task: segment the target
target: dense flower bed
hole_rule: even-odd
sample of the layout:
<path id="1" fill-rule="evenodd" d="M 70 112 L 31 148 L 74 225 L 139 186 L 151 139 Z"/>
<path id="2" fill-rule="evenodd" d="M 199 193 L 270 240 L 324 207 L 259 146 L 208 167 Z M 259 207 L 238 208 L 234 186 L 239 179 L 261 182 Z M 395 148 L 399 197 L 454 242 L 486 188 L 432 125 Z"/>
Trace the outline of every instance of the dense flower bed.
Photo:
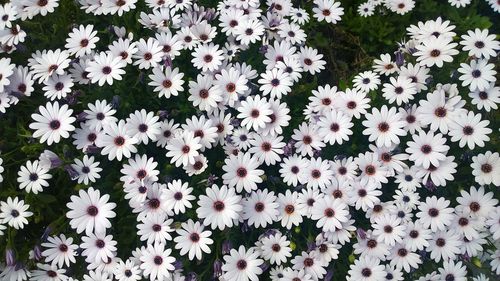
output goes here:
<path id="1" fill-rule="evenodd" d="M 499 2 L 495 0 L 405 1 L 401 0 L 335 1 L 245 0 L 205 1 L 177 0 L 13 0 L 0 6 L 0 252 L 0 280 L 86 281 L 187 280 L 244 280 L 306 281 L 327 280 L 498 280 L 500 273 L 500 169 L 498 113 L 500 89 L 497 85 Z"/>

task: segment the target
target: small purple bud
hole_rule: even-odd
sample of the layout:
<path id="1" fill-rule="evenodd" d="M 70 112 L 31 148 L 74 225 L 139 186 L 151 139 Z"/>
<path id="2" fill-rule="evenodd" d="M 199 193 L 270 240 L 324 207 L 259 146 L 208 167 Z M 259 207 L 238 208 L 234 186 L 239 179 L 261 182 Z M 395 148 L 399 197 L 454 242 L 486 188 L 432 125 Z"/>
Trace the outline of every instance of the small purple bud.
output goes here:
<path id="1" fill-rule="evenodd" d="M 120 104 L 120 97 L 118 95 L 114 95 L 116 96 L 113 96 L 111 103 L 112 108 L 116 110 L 117 109 L 119 108 Z"/>
<path id="2" fill-rule="evenodd" d="M 223 274 L 222 270 L 222 266 L 223 264 L 221 260 L 218 259 L 214 262 L 213 267 L 213 278 L 217 279 L 218 278 Z"/>
<path id="3" fill-rule="evenodd" d="M 230 251 L 233 247 L 232 242 L 228 240 L 224 240 L 226 241 L 223 241 L 222 248 L 222 254 L 225 255 L 230 253 Z"/>
<path id="4" fill-rule="evenodd" d="M 25 97 L 26 96 L 22 93 L 17 91 L 13 91 L 8 94 L 18 99 L 21 99 Z"/>
<path id="5" fill-rule="evenodd" d="M 85 152 L 85 153 L 93 155 L 100 154 L 100 148 L 94 145 L 90 145 L 86 147 Z"/>
<path id="6" fill-rule="evenodd" d="M 432 181 L 431 179 L 428 179 L 426 183 L 425 184 L 425 188 L 429 190 L 430 191 L 434 191 L 436 190 L 436 186 L 435 185 Z"/>
<path id="7" fill-rule="evenodd" d="M 267 263 L 263 263 L 260 265 L 259 266 L 263 272 L 267 271 L 269 269 L 270 265 Z"/>
<path id="8" fill-rule="evenodd" d="M 141 71 L 139 74 L 139 78 L 138 79 L 141 84 L 144 84 L 145 78 L 145 73 Z"/>
<path id="9" fill-rule="evenodd" d="M 250 229 L 250 228 L 247 222 L 248 221 L 244 221 L 241 225 L 241 231 L 245 233 L 251 230 Z"/>
<path id="10" fill-rule="evenodd" d="M 397 51 L 395 54 L 395 57 L 396 65 L 399 67 L 403 66 L 405 61 L 403 53 L 401 51 Z"/>
<path id="11" fill-rule="evenodd" d="M 72 180 L 76 180 L 74 179 L 78 178 L 79 174 L 71 165 L 65 165 L 64 168 L 67 172 L 69 175 L 71 179 Z"/>
<path id="12" fill-rule="evenodd" d="M 15 266 L 15 270 L 17 271 L 25 268 L 25 264 L 21 262 L 16 262 Z"/>
<path id="13" fill-rule="evenodd" d="M 41 241 L 44 242 L 46 241 L 48 237 L 51 233 L 52 232 L 52 228 L 49 226 L 47 226 L 44 231 L 41 237 Z"/>
<path id="14" fill-rule="evenodd" d="M 240 126 L 241 122 L 239 119 L 235 118 L 234 118 L 230 120 L 230 124 L 236 127 Z"/>
<path id="15" fill-rule="evenodd" d="M 259 53 L 263 54 L 267 53 L 268 49 L 268 46 L 266 45 L 262 45 L 264 46 L 259 47 Z"/>
<path id="16" fill-rule="evenodd" d="M 79 122 L 85 122 L 87 119 L 88 114 L 84 112 L 79 113 L 76 117 L 76 121 Z"/>
<path id="17" fill-rule="evenodd" d="M 333 278 L 333 270 L 328 270 L 327 273 L 324 278 L 324 281 L 331 281 Z"/>
<path id="18" fill-rule="evenodd" d="M 307 252 L 309 252 L 315 250 L 316 248 L 317 247 L 315 242 L 307 242 Z"/>
<path id="19" fill-rule="evenodd" d="M 172 60 L 170 56 L 171 55 L 167 55 L 164 57 L 163 64 L 166 68 L 167 67 L 171 68 L 173 65 Z"/>
<path id="20" fill-rule="evenodd" d="M 192 272 L 189 272 L 186 276 L 185 281 L 196 281 L 198 280 L 197 277 L 196 273 Z"/>
<path id="21" fill-rule="evenodd" d="M 28 51 L 28 47 L 27 49 L 26 45 L 20 43 L 16 45 L 16 49 L 20 52 L 24 53 Z"/>
<path id="22" fill-rule="evenodd" d="M 430 85 L 433 81 L 432 75 L 431 77 L 429 77 L 425 80 L 425 84 L 428 85 Z"/>
<path id="23" fill-rule="evenodd" d="M 209 9 L 207 9 L 206 14 L 205 12 L 204 19 L 206 19 L 208 21 L 212 21 L 215 17 L 215 10 L 211 8 Z"/>
<path id="24" fill-rule="evenodd" d="M 68 105 L 75 105 L 77 103 L 78 99 L 78 97 L 82 95 L 82 92 L 77 90 L 76 90 L 66 97 L 65 99 Z"/>
<path id="25" fill-rule="evenodd" d="M 9 266 L 13 266 L 16 262 L 14 252 L 12 249 L 6 249 L 5 255 L 6 265 Z"/>
<path id="26" fill-rule="evenodd" d="M 314 150 L 313 153 L 313 157 L 317 158 L 321 156 L 321 152 L 323 151 L 319 150 Z"/>
<path id="27" fill-rule="evenodd" d="M 461 254 L 461 258 L 466 261 L 469 262 L 471 261 L 471 257 L 466 253 L 462 255 Z"/>
<path id="28" fill-rule="evenodd" d="M 207 184 L 208 186 L 212 186 L 218 178 L 218 177 L 213 174 L 210 174 L 207 179 Z"/>
<path id="29" fill-rule="evenodd" d="M 268 237 L 272 235 L 275 235 L 277 233 L 276 229 L 268 229 L 267 231 L 263 233 L 264 238 L 265 237 Z"/>
<path id="30" fill-rule="evenodd" d="M 169 116 L 169 112 L 166 110 L 159 110 L 158 112 L 159 120 L 162 121 L 166 120 Z"/>
<path id="31" fill-rule="evenodd" d="M 364 240 L 365 238 L 366 240 L 367 236 L 366 231 L 360 228 L 359 227 L 356 231 L 359 238 Z"/>
<path id="32" fill-rule="evenodd" d="M 35 245 L 34 250 L 33 248 L 34 258 L 36 261 L 40 261 L 43 257 L 42 254 L 42 250 L 40 246 L 41 245 Z"/>
<path id="33" fill-rule="evenodd" d="M 177 260 L 174 262 L 174 266 L 175 270 L 178 270 L 183 268 L 183 265 L 181 261 Z"/>

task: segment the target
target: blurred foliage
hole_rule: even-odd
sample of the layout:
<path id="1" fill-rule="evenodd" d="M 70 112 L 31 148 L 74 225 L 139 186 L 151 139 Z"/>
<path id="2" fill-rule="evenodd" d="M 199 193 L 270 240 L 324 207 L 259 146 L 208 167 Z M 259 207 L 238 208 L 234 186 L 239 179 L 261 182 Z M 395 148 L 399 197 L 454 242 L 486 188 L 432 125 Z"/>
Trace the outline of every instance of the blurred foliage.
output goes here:
<path id="1" fill-rule="evenodd" d="M 345 11 L 342 21 L 335 25 L 317 22 L 313 19 L 304 26 L 308 37 L 307 45 L 318 49 L 327 61 L 326 70 L 318 75 L 303 74 L 302 80 L 294 86 L 292 93 L 284 98 L 291 110 L 292 119 L 290 125 L 284 132 L 285 139 L 289 139 L 293 131 L 303 120 L 302 112 L 313 89 L 320 85 L 329 84 L 344 89 L 351 86 L 351 78 L 361 71 L 370 69 L 373 59 L 384 53 L 393 53 L 397 48 L 397 43 L 405 39 L 406 27 L 421 21 L 442 17 L 451 21 L 458 35 L 472 28 L 491 28 L 490 33 L 498 33 L 499 18 L 483 0 L 475 0 L 468 7 L 457 9 L 450 6 L 447 1 L 419 0 L 414 11 L 402 16 L 378 7 L 376 15 L 366 18 L 357 15 L 357 7 L 362 1 L 345 0 L 341 1 Z M 26 201 L 34 215 L 25 229 L 19 230 L 8 228 L 5 235 L 0 237 L 0 261 L 4 260 L 4 250 L 10 248 L 14 250 L 19 261 L 27 261 L 29 252 L 39 241 L 48 227 L 52 236 L 62 233 L 74 237 L 79 243 L 79 236 L 71 229 L 65 216 L 70 195 L 85 187 L 72 181 L 62 167 L 51 171 L 50 187 L 40 194 L 28 194 L 17 188 L 17 170 L 28 160 L 35 160 L 46 148 L 56 152 L 66 164 L 72 163 L 75 158 L 81 158 L 83 154 L 72 146 L 69 139 L 48 147 L 31 137 L 32 132 L 28 127 L 33 112 L 47 101 L 38 84 L 32 97 L 22 100 L 0 117 L 0 149 L 4 164 L 4 182 L 0 184 L 0 200 L 5 200 L 9 196 L 18 196 Z M 82 24 L 94 24 L 100 38 L 97 49 L 102 50 L 116 38 L 109 29 L 111 25 L 123 26 L 134 35 L 134 39 L 153 36 L 153 32 L 142 28 L 138 21 L 140 11 L 146 10 L 145 3 L 139 0 L 136 11 L 125 13 L 123 17 L 113 16 L 96 16 L 85 14 L 73 0 L 61 0 L 56 12 L 45 17 L 37 16 L 32 20 L 19 23 L 28 35 L 22 47 L 10 56 L 15 64 L 25 65 L 34 50 L 63 48 L 68 34 L 73 27 Z M 139 71 L 135 66 L 128 65 L 124 79 L 101 87 L 75 85 L 73 89 L 81 92 L 76 105 L 72 107 L 75 114 L 83 111 L 88 103 L 100 99 L 110 100 L 115 96 L 120 96 L 120 104 L 116 117 L 123 119 L 136 110 L 143 108 L 152 111 L 167 110 L 172 118 L 178 123 L 198 112 L 187 99 L 188 94 L 186 90 L 178 96 L 167 99 L 158 97 L 147 84 L 149 71 Z M 113 226 L 109 231 L 118 243 L 118 257 L 128 258 L 134 249 L 142 244 L 136 234 L 136 215 L 132 214 L 127 202 L 119 179 L 122 163 L 96 155 L 102 166 L 101 178 L 93 186 L 110 195 L 111 201 L 117 203 L 116 218 L 112 220 Z M 139 146 L 139 154 L 146 153 L 157 161 L 162 181 L 174 178 L 189 182 L 195 189 L 195 195 L 204 194 L 207 176 L 212 173 L 220 178 L 216 182 L 221 184 L 223 158 L 224 152 L 220 146 L 205 153 L 210 163 L 203 175 L 188 177 L 182 170 L 171 165 L 164 155 L 165 151 L 151 144 Z M 185 272 L 195 271 L 201 280 L 209 280 L 212 273 L 212 264 L 217 259 L 222 259 L 221 244 L 228 239 L 234 245 L 251 246 L 265 230 L 261 229 L 243 232 L 238 226 L 224 231 L 215 230 L 212 237 L 215 241 L 213 254 L 205 256 L 201 262 L 184 262 Z M 472 153 L 452 143 L 451 151 L 459 165 L 455 180 L 445 188 L 438 188 L 434 193 L 453 201 L 460 191 L 474 184 L 470 166 Z M 355 129 L 355 133 L 348 142 L 342 145 L 329 146 L 321 153 L 323 158 L 333 159 L 337 155 L 354 155 L 368 149 L 368 142 L 359 129 Z M 304 223 L 286 233 L 296 246 L 294 254 L 307 249 L 307 243 L 313 240 L 318 232 L 313 221 L 305 219 Z M 353 259 L 351 245 L 343 246 L 338 260 L 331 263 L 328 269 L 334 270 L 333 280 L 343 280 Z M 278 167 L 266 168 L 266 180 L 260 185 L 276 192 L 284 192 L 287 188 L 279 179 Z M 261 72 L 264 68 L 262 64 L 263 57 L 255 46 L 243 52 L 235 59 L 247 62 Z M 467 60 L 466 55 L 462 54 L 440 71 L 433 81 L 458 82 L 457 78 L 448 79 L 459 63 Z M 190 64 L 190 51 L 183 51 L 182 55 L 174 60 L 174 65 L 187 74 L 185 80 L 194 79 L 196 71 Z M 476 153 L 488 150 L 498 151 L 498 113 L 483 113 L 484 118 L 491 120 L 494 131 L 491 141 L 486 148 L 477 149 Z M 406 280 L 413 280 L 419 275 L 436 269 L 441 265 L 427 261 L 426 266 L 408 275 Z M 78 278 L 86 271 L 84 259 L 79 258 L 77 265 L 72 267 L 69 275 Z M 369 229 L 369 223 L 362 212 L 356 211 L 352 213 L 358 227 Z M 196 201 L 194 207 L 185 214 L 178 216 L 174 220 L 181 222 L 191 218 L 196 219 Z M 385 102 L 378 92 L 369 93 L 373 106 L 379 106 Z M 383 200 L 390 200 L 395 186 L 389 184 L 383 187 Z M 305 7 L 311 12 L 311 1 L 293 1 L 295 6 Z M 475 263 L 467 263 L 472 272 L 486 271 Z M 207 0 L 200 3 L 214 8 L 217 2 Z M 225 38 L 219 35 L 214 42 L 223 45 Z M 467 90 L 461 88 L 461 96 L 468 101 Z M 354 129 L 362 127 L 360 120 L 356 120 Z M 478 111 L 468 103 L 468 109 Z M 178 257 L 178 250 L 173 250 L 174 255 Z M 425 97 L 425 92 L 416 99 Z M 187 89 L 188 81 L 183 85 Z"/>

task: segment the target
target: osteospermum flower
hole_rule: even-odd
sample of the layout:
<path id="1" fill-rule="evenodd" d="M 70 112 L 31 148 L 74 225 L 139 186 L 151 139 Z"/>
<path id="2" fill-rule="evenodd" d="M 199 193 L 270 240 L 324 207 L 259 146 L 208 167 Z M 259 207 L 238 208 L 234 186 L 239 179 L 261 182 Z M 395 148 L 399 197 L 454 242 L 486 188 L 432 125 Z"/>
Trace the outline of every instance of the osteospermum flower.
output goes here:
<path id="1" fill-rule="evenodd" d="M 28 210 L 30 205 L 24 203 L 24 200 L 19 200 L 18 197 L 8 197 L 6 201 L 0 201 L 0 223 L 7 224 L 12 227 L 16 229 L 23 229 L 25 225 L 29 224 L 27 218 L 32 216 L 34 214 Z"/>
<path id="2" fill-rule="evenodd" d="M 239 113 L 237 117 L 242 119 L 241 125 L 246 126 L 247 130 L 252 128 L 256 131 L 265 127 L 267 123 L 271 122 L 270 116 L 272 113 L 270 106 L 266 98 L 262 98 L 258 95 L 254 97 L 250 96 L 245 100 L 241 102 L 241 106 L 238 109 Z"/>
<path id="3" fill-rule="evenodd" d="M 218 69 L 222 63 L 223 55 L 222 57 L 223 51 L 219 50 L 219 46 L 211 43 L 207 45 L 201 45 L 194 50 L 192 62 L 194 66 L 203 71 L 213 71 Z"/>
<path id="4" fill-rule="evenodd" d="M 194 223 L 191 219 L 186 222 L 181 224 L 182 229 L 178 229 L 177 232 L 178 236 L 174 238 L 174 242 L 176 243 L 175 248 L 180 250 L 180 254 L 183 255 L 188 254 L 189 260 L 192 260 L 196 257 L 197 260 L 201 260 L 203 252 L 209 254 L 212 252 L 209 246 L 215 242 L 210 238 L 209 238 L 212 232 L 208 230 L 204 231 L 203 225 L 198 222 Z"/>
<path id="5" fill-rule="evenodd" d="M 482 148 L 490 139 L 488 136 L 492 131 L 488 126 L 490 122 L 487 120 L 481 120 L 481 114 L 475 114 L 471 110 L 467 115 L 463 116 L 457 116 L 455 123 L 450 124 L 450 129 L 449 134 L 451 137 L 451 141 L 458 142 L 460 147 L 464 147 L 466 144 L 472 150 L 477 145 Z"/>
<path id="6" fill-rule="evenodd" d="M 341 229 L 342 227 L 341 222 L 345 222 L 349 219 L 347 217 L 348 213 L 347 209 L 347 205 L 340 200 L 329 197 L 325 197 L 315 202 L 314 206 L 311 213 L 311 219 L 317 220 L 316 226 L 323 229 L 324 232 L 328 231 L 333 232 L 337 229 Z"/>
<path id="7" fill-rule="evenodd" d="M 32 162 L 27 160 L 26 166 L 22 166 L 18 174 L 18 181 L 20 189 L 25 189 L 28 193 L 32 192 L 35 194 L 42 191 L 44 187 L 50 186 L 47 180 L 53 178 L 48 172 L 50 167 L 45 166 L 40 164 L 38 160 Z"/>
<path id="8" fill-rule="evenodd" d="M 132 153 L 138 152 L 134 145 L 138 143 L 138 140 L 130 135 L 126 129 L 126 124 L 124 120 L 121 120 L 117 123 L 111 123 L 104 129 L 105 135 L 95 144 L 98 146 L 103 148 L 100 154 L 108 155 L 108 159 L 111 160 L 116 159 L 121 162 L 122 157 L 130 158 Z"/>
<path id="9" fill-rule="evenodd" d="M 72 32 L 68 36 L 70 37 L 65 41 L 67 42 L 65 46 L 72 55 L 74 54 L 77 57 L 79 57 L 90 54 L 96 46 L 96 42 L 100 39 L 96 36 L 98 32 L 93 30 L 94 26 L 90 25 L 85 26 L 81 25 L 77 28 L 73 28 Z"/>
<path id="10" fill-rule="evenodd" d="M 71 60 L 69 58 L 69 53 L 66 51 L 57 49 L 54 51 L 50 50 L 41 52 L 36 52 L 30 60 L 29 65 L 32 70 L 34 80 L 38 79 L 39 83 L 45 81 L 53 74 L 63 75 Z"/>
<path id="11" fill-rule="evenodd" d="M 30 124 L 29 127 L 35 130 L 32 137 L 39 138 L 41 143 L 46 142 L 49 146 L 53 143 L 58 143 L 63 138 L 69 138 L 69 132 L 75 130 L 75 127 L 71 124 L 77 119 L 71 116 L 74 110 L 69 109 L 67 104 L 60 106 L 58 102 L 51 103 L 49 102 L 44 106 L 40 106 L 39 109 L 40 114 L 37 113 L 30 115 L 36 122 Z"/>
<path id="12" fill-rule="evenodd" d="M 173 271 L 175 269 L 173 263 L 175 262 L 175 258 L 170 255 L 172 251 L 170 248 L 165 249 L 165 245 L 162 243 L 156 243 L 152 244 L 148 244 L 147 248 L 143 249 L 140 258 L 141 263 L 140 267 L 143 271 L 144 276 L 149 277 L 153 280 L 162 280 L 170 278 L 170 271 Z"/>
<path id="13" fill-rule="evenodd" d="M 241 196 L 237 195 L 234 188 L 229 188 L 224 185 L 220 188 L 215 184 L 210 188 L 206 188 L 206 195 L 200 195 L 198 202 L 199 207 L 196 211 L 199 218 L 203 219 L 203 222 L 206 226 L 210 225 L 212 229 L 218 228 L 223 231 L 227 227 L 232 227 L 237 220 L 242 209 L 240 202 L 241 200 Z"/>
<path id="14" fill-rule="evenodd" d="M 487 153 L 477 155 L 472 157 L 472 162 L 471 166 L 473 169 L 472 173 L 475 177 L 476 182 L 481 185 L 488 184 L 492 184 L 496 186 L 500 186 L 500 157 L 498 152 L 494 153 L 490 151 L 485 152 Z"/>
<path id="15" fill-rule="evenodd" d="M 439 161 L 446 159 L 446 154 L 449 150 L 449 146 L 445 145 L 446 139 L 439 133 L 435 135 L 432 131 L 427 132 L 429 133 L 422 132 L 417 135 L 416 134 L 412 136 L 413 140 L 408 142 L 407 145 L 406 152 L 410 154 L 409 159 L 415 162 L 415 164 L 422 167 L 427 168 L 432 164 L 434 166 L 439 166 Z"/>
<path id="16" fill-rule="evenodd" d="M 237 192 L 241 192 L 243 189 L 247 192 L 257 189 L 257 183 L 261 183 L 262 179 L 260 176 L 264 175 L 264 171 L 260 169 L 256 169 L 260 166 L 258 160 L 249 153 L 241 153 L 236 156 L 231 154 L 228 159 L 226 159 L 222 168 L 225 172 L 222 177 L 225 183 L 230 187 L 236 187 Z"/>
<path id="17" fill-rule="evenodd" d="M 498 73 L 494 70 L 495 66 L 492 64 L 488 64 L 487 60 L 481 59 L 483 60 L 471 60 L 470 64 L 462 63 L 457 71 L 463 74 L 459 78 L 462 82 L 462 86 L 469 86 L 469 89 L 472 91 L 476 90 L 483 91 L 489 88 L 490 83 L 495 83 L 496 79 L 495 75 Z"/>
<path id="18" fill-rule="evenodd" d="M 438 67 L 442 67 L 445 62 L 449 62 L 453 61 L 453 56 L 459 53 L 455 48 L 457 45 L 457 43 L 452 43 L 450 38 L 443 37 L 439 37 L 437 38 L 430 38 L 425 40 L 420 44 L 416 46 L 417 52 L 414 53 L 414 56 L 417 56 L 417 61 L 429 67 L 436 65 Z"/>
<path id="19" fill-rule="evenodd" d="M 109 53 L 102 52 L 95 56 L 94 56 L 93 60 L 89 62 L 85 71 L 88 72 L 88 77 L 93 84 L 97 82 L 100 87 L 106 83 L 112 85 L 114 80 L 122 80 L 122 76 L 126 72 L 122 69 L 126 66 L 126 62 L 120 59 L 120 57 L 116 57 Z"/>
<path id="20" fill-rule="evenodd" d="M 200 143 L 200 137 L 195 137 L 193 132 L 188 131 L 184 131 L 181 135 L 172 139 L 170 143 L 166 145 L 167 152 L 166 156 L 171 158 L 170 162 L 176 164 L 174 165 L 178 167 L 182 165 L 185 166 L 189 164 L 194 164 L 195 160 L 194 156 L 195 157 L 199 155 L 198 151 L 202 146 Z"/>
<path id="21" fill-rule="evenodd" d="M 333 0 L 315 0 L 314 3 L 318 6 L 312 9 L 314 13 L 313 16 L 319 20 L 317 21 L 325 21 L 328 23 L 332 23 L 334 24 L 341 20 L 341 17 L 344 13 L 344 8 L 340 7 L 340 3 Z"/>
<path id="22" fill-rule="evenodd" d="M 51 262 L 52 265 L 56 265 L 60 267 L 64 264 L 69 267 L 73 263 L 77 263 L 75 258 L 77 249 L 79 245 L 73 244 L 73 237 L 67 237 L 63 234 L 58 236 L 48 237 L 46 242 L 42 244 L 43 248 L 48 248 L 42 252 L 46 262 Z"/>
<path id="23" fill-rule="evenodd" d="M 369 135 L 369 141 L 375 141 L 376 145 L 388 147 L 394 144 L 400 144 L 399 136 L 405 136 L 407 132 L 402 129 L 404 125 L 400 113 L 398 113 L 394 107 L 389 108 L 385 105 L 383 105 L 380 110 L 373 108 L 371 114 L 366 114 L 366 119 L 362 123 L 366 128 L 363 132 L 364 135 Z"/>
<path id="24" fill-rule="evenodd" d="M 247 250 L 241 245 L 237 250 L 232 248 L 229 254 L 224 256 L 225 262 L 221 269 L 225 272 L 223 276 L 228 280 L 255 281 L 259 280 L 258 277 L 263 271 L 259 266 L 264 262 L 263 260 L 258 258 L 260 254 L 251 248 Z"/>
<path id="25" fill-rule="evenodd" d="M 461 36 L 463 40 L 459 42 L 463 47 L 463 51 L 468 51 L 469 56 L 474 56 L 477 58 L 485 57 L 483 58 L 487 59 L 498 56 L 496 52 L 500 49 L 500 43 L 496 39 L 496 34 L 489 34 L 488 28 L 481 30 L 477 27 L 474 31 L 470 30 L 466 31 L 468 33 Z"/>
<path id="26" fill-rule="evenodd" d="M 188 209 L 192 207 L 191 201 L 197 198 L 192 194 L 193 188 L 188 186 L 187 182 L 184 183 L 180 180 L 175 180 L 167 184 L 167 189 L 163 192 L 166 199 L 166 205 L 173 206 L 173 210 L 175 214 L 185 213 L 187 208 Z"/>
<path id="27" fill-rule="evenodd" d="M 116 207 L 115 203 L 108 202 L 110 196 L 105 193 L 102 197 L 100 191 L 90 187 L 87 191 L 83 190 L 79 190 L 79 196 L 71 195 L 71 202 L 67 203 L 67 207 L 71 210 L 65 215 L 70 219 L 70 224 L 72 228 L 76 229 L 77 233 L 81 233 L 85 230 L 86 235 L 94 231 L 97 233 L 103 232 L 112 225 L 108 219 L 115 217 L 116 213 L 112 210 Z"/>
<path id="28" fill-rule="evenodd" d="M 147 84 L 154 87 L 154 91 L 158 93 L 158 97 L 164 96 L 168 99 L 172 96 L 176 96 L 185 89 L 183 87 L 184 82 L 183 78 L 184 74 L 180 72 L 178 68 L 171 69 L 173 68 L 167 66 L 164 70 L 162 67 L 154 67 L 153 70 L 153 74 L 149 75 L 149 77 L 152 81 Z"/>

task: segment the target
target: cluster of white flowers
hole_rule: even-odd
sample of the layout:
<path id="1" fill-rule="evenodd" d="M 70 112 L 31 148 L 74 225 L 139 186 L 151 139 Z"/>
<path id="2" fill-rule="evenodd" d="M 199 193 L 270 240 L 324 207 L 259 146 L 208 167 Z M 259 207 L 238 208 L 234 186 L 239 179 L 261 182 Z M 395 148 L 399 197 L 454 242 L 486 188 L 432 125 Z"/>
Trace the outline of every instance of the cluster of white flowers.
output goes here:
<path id="1" fill-rule="evenodd" d="M 358 12 L 360 16 L 366 17 L 374 15 L 378 6 L 383 6 L 390 11 L 398 14 L 403 15 L 413 10 L 418 2 L 414 0 L 369 0 L 363 3 L 358 6 Z M 448 0 L 449 4 L 454 7 L 458 8 L 465 7 L 472 3 L 472 0 Z M 500 12 L 500 2 L 496 0 L 485 0 L 491 7 L 495 12 Z"/>
<path id="2" fill-rule="evenodd" d="M 214 241 L 212 234 L 235 227 L 263 232 L 258 240 L 222 250 L 224 256 L 215 261 L 213 277 L 227 281 L 259 280 L 266 276 L 275 281 L 316 281 L 331 278 L 331 265 L 336 262 L 345 245 L 351 245 L 355 256 L 346 280 L 400 280 L 427 262 L 440 264 L 438 270 L 415 280 L 467 280 L 468 272 L 465 262 L 477 256 L 493 277 L 500 274 L 500 207 L 493 191 L 500 185 L 500 153 L 491 151 L 473 152 L 490 141 L 491 128 L 480 112 L 496 111 L 500 98 L 494 62 L 500 47 L 497 37 L 486 30 L 471 30 L 458 38 L 451 23 L 440 18 L 407 27 L 409 39 L 394 54 L 384 54 L 374 61 L 373 69 L 356 74 L 351 87 L 343 90 L 327 84 L 314 89 L 305 108 L 298 128 L 288 128 L 292 118 L 290 108 L 304 105 L 287 104 L 285 100 L 302 78 L 319 74 L 327 63 L 317 49 L 307 45 L 304 26 L 311 18 L 333 24 L 341 20 L 344 10 L 335 0 L 315 0 L 311 10 L 294 6 L 290 0 L 268 0 L 265 5 L 255 0 L 224 0 L 213 10 L 185 0 L 167 1 L 146 0 L 149 13 L 141 12 L 139 22 L 155 36 L 136 39 L 122 27 L 113 28 L 117 38 L 102 51 L 95 44 L 105 38 L 91 25 L 77 25 L 69 34 L 63 49 L 35 51 L 25 65 L 14 65 L 9 58 L 0 58 L 0 111 L 4 113 L 39 89 L 49 101 L 30 116 L 32 137 L 49 146 L 72 138 L 72 145 L 85 156 L 64 167 L 74 181 L 87 186 L 68 198 L 66 218 L 72 231 L 53 233 L 30 256 L 37 261 L 36 268 L 24 267 L 8 253 L 6 263 L 0 265 L 0 280 L 74 281 L 82 277 L 84 281 L 196 280 L 194 274 L 183 270 L 182 261 L 205 260 L 221 243 Z M 72 110 L 71 96 L 78 85 L 112 87 L 126 77 L 126 68 L 147 72 L 148 84 L 161 102 L 178 95 L 200 112 L 182 121 L 140 107 L 122 120 L 114 116 L 120 110 L 113 102 L 98 98 L 82 112 Z M 137 235 L 143 243 L 123 259 L 117 257 L 118 242 L 110 233 L 118 205 L 110 200 L 109 192 L 99 187 L 105 164 L 96 160 L 123 161 L 120 180 L 131 212 L 137 216 Z M 12 53 L 27 35 L 15 22 L 54 12 L 59 4 L 58 0 L 15 0 L 0 7 L 0 40 L 3 52 Z M 35 160 L 28 161 L 18 169 L 18 188 L 35 195 L 51 188 L 54 170 L 63 168 L 57 154 L 47 149 Z M 29 225 L 30 207 L 18 196 L 0 201 L 0 236 L 7 228 L 22 229 Z M 120 16 L 136 8 L 136 0 L 79 0 L 82 9 L 91 14 Z M 437 195 L 453 180 L 458 168 L 473 176 L 477 186 L 459 190 L 455 199 Z M 289 233 L 308 221 L 313 223 L 307 248 L 297 248 Z M 238 55 L 252 48 L 262 51 L 264 58 L 261 73 L 246 61 L 238 62 Z M 392 10 L 403 15 L 415 5 L 413 0 L 368 1 L 370 8 L 383 2 Z M 165 181 L 156 161 L 163 156 L 187 175 L 170 175 L 173 180 Z M 439 74 L 462 51 L 468 57 L 447 81 L 437 81 Z M 344 146 L 355 135 L 369 143 L 369 150 L 354 154 Z M 182 52 L 189 55 L 196 77 L 189 77 L 176 65 Z M 183 179 L 206 174 L 206 188 L 193 187 Z M 212 163 L 204 153 L 220 145 L 226 153 Z M 70 268 L 85 261 L 86 275 L 72 277 Z M 138 153 L 153 142 L 164 155 Z M 337 156 L 323 151 L 329 147 L 344 147 Z M 383 104 L 375 106 L 370 100 L 378 91 Z M 268 186 L 272 180 L 282 183 L 277 189 Z M 361 221 L 369 221 L 370 229 L 361 229 Z M 222 35 L 224 47 L 215 43 Z M 483 274 L 473 280 L 489 280 Z M 468 148 L 469 160 L 461 157 Z M 498 10 L 498 1 L 488 1 Z M 5 171 L 0 157 L 0 174 Z M 211 172 L 222 176 L 207 175 L 208 166 Z"/>

